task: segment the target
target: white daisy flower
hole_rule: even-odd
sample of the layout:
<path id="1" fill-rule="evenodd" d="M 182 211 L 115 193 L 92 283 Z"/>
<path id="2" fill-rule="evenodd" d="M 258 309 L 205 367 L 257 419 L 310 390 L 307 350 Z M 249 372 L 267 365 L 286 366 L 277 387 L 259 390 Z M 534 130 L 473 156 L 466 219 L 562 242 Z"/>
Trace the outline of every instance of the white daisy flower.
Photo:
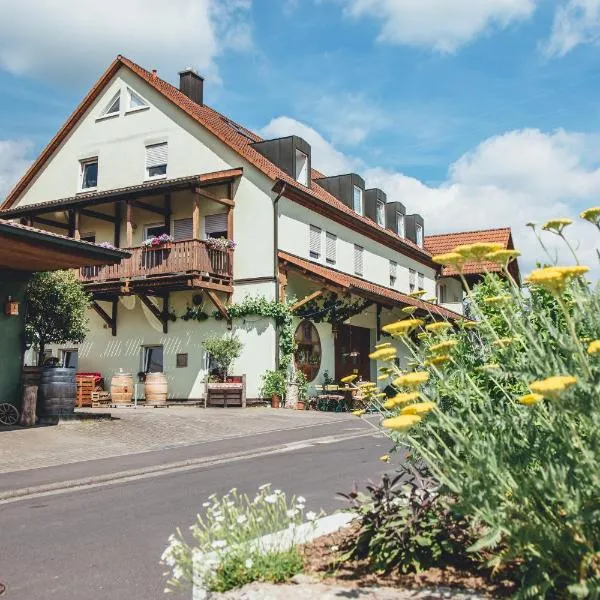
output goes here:
<path id="1" fill-rule="evenodd" d="M 317 514 L 315 512 L 311 511 L 310 511 L 305 514 L 307 521 L 313 521 L 317 518 Z"/>

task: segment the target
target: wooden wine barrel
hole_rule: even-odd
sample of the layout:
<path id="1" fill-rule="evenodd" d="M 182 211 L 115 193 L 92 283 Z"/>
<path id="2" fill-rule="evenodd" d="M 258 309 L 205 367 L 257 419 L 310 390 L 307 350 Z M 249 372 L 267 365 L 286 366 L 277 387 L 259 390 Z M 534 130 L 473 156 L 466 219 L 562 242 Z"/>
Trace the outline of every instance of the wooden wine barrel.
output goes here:
<path id="1" fill-rule="evenodd" d="M 147 405 L 163 405 L 167 403 L 168 387 L 167 380 L 165 374 L 156 372 L 157 373 L 147 373 L 145 381 L 145 397 Z"/>
<path id="2" fill-rule="evenodd" d="M 132 374 L 119 372 L 113 375 L 110 388 L 111 394 L 111 399 L 113 404 L 130 404 L 132 401 L 134 386 Z"/>
<path id="3" fill-rule="evenodd" d="M 76 394 L 76 380 L 75 382 L 76 370 L 73 368 L 45 368 L 42 372 L 39 388 L 37 410 L 39 416 L 58 416 L 70 414 L 74 413 Z"/>

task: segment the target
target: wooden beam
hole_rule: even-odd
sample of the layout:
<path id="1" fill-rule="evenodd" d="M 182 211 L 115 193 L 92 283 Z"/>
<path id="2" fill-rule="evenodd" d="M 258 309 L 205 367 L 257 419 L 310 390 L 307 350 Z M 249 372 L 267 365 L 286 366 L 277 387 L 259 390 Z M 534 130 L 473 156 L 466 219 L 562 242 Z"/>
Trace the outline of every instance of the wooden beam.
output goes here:
<path id="1" fill-rule="evenodd" d="M 77 240 L 81 240 L 80 227 L 80 211 L 76 209 L 73 212 L 73 235 L 72 237 Z"/>
<path id="2" fill-rule="evenodd" d="M 193 199 L 192 222 L 192 239 L 200 239 L 200 198 L 199 194 L 195 191 Z"/>
<path id="3" fill-rule="evenodd" d="M 131 201 L 128 201 L 126 207 L 126 244 L 128 248 L 133 247 L 133 221 L 132 223 L 133 215 L 133 206 Z"/>
<path id="4" fill-rule="evenodd" d="M 79 211 L 81 215 L 86 216 L 92 218 L 103 220 L 113 223 L 115 223 L 116 219 L 115 216 L 108 215 L 94 210 L 88 209 L 83 209 L 83 208 Z M 119 206 L 119 204 L 116 205 Z"/>
<path id="5" fill-rule="evenodd" d="M 116 248 L 120 247 L 121 243 L 121 233 L 122 211 L 123 207 L 121 202 L 117 202 L 115 205 L 114 228 L 114 238 L 113 243 Z"/>
<path id="6" fill-rule="evenodd" d="M 169 313 L 169 293 L 167 292 L 163 297 L 162 317 L 163 329 L 163 333 L 166 334 L 168 333 Z"/>
<path id="7" fill-rule="evenodd" d="M 286 294 L 288 281 L 287 271 L 281 268 L 281 264 L 279 264 L 278 269 L 278 286 L 279 288 L 278 293 L 280 302 L 285 302 L 286 298 Z"/>
<path id="8" fill-rule="evenodd" d="M 161 215 L 166 215 L 165 207 L 159 207 L 153 206 L 139 200 L 130 200 L 131 203 L 138 208 Z"/>
<path id="9" fill-rule="evenodd" d="M 293 305 L 290 309 L 293 312 L 298 309 L 315 299 L 319 297 L 323 294 L 323 290 L 318 290 L 307 296 Z"/>
<path id="10" fill-rule="evenodd" d="M 111 328 L 113 337 L 116 337 L 117 333 L 117 315 L 118 299 L 114 299 L 112 302 L 112 326 Z"/>
<path id="11" fill-rule="evenodd" d="M 171 226 L 171 213 L 172 215 L 171 206 L 171 194 L 166 192 L 164 200 L 164 211 L 165 209 L 164 218 L 164 224 L 167 231 L 170 236 Z"/>
<path id="12" fill-rule="evenodd" d="M 213 195 L 209 193 L 203 188 L 195 188 L 195 193 L 207 199 L 220 204 L 230 207 L 235 207 L 235 201 L 230 198 L 221 198 Z"/>
<path id="13" fill-rule="evenodd" d="M 230 241 L 234 239 L 234 219 L 233 221 L 234 212 L 232 207 L 228 207 L 227 212 L 227 237 Z"/>
<path id="14" fill-rule="evenodd" d="M 228 312 L 226 307 L 221 301 L 214 290 L 207 289 L 206 292 L 209 297 L 218 310 L 225 319 L 229 322 L 232 322 Z"/>
<path id="15" fill-rule="evenodd" d="M 32 223 L 39 223 L 47 226 L 54 227 L 68 231 L 70 227 L 69 228 L 69 224 L 55 221 L 48 219 L 36 216 L 31 218 Z"/>
<path id="16" fill-rule="evenodd" d="M 113 332 L 114 336 L 116 333 L 116 318 L 113 320 L 116 316 L 115 301 L 113 301 L 113 308 L 112 310 L 113 316 L 109 316 L 107 312 L 95 301 L 93 301 L 91 306 L 93 310 L 97 313 Z"/>

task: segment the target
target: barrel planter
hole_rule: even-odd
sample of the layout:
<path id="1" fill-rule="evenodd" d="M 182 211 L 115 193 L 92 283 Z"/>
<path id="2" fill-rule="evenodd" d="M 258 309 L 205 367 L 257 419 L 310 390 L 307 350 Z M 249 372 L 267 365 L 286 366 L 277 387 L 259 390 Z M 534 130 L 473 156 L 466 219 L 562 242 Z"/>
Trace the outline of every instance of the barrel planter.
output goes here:
<path id="1" fill-rule="evenodd" d="M 73 368 L 46 368 L 42 371 L 39 389 L 37 411 L 40 416 L 60 416 L 74 413 L 76 394 L 76 380 L 75 382 L 76 370 Z"/>
<path id="2" fill-rule="evenodd" d="M 132 374 L 119 372 L 114 374 L 111 380 L 111 400 L 113 404 L 130 404 L 132 401 L 134 387 Z"/>
<path id="3" fill-rule="evenodd" d="M 167 403 L 168 389 L 167 379 L 164 373 L 156 372 L 146 373 L 145 384 L 145 396 L 146 404 L 151 405 L 164 405 Z"/>

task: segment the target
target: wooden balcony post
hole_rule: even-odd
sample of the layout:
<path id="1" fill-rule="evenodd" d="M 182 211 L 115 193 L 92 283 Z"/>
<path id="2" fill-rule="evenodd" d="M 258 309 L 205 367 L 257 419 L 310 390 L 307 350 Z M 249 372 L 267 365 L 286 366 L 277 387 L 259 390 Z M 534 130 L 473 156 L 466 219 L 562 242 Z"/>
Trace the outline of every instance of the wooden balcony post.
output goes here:
<path id="1" fill-rule="evenodd" d="M 73 213 L 73 237 L 76 241 L 81 239 L 80 230 L 80 214 L 79 210 L 74 210 Z"/>
<path id="2" fill-rule="evenodd" d="M 200 239 L 200 197 L 199 193 L 195 192 L 193 196 L 193 201 L 192 224 L 192 238 L 196 240 Z"/>
<path id="3" fill-rule="evenodd" d="M 131 201 L 128 200 L 126 210 L 126 243 L 128 248 L 133 248 L 133 224 L 132 220 L 133 214 L 133 207 Z"/>
<path id="4" fill-rule="evenodd" d="M 122 211 L 122 202 L 117 202 L 115 205 L 114 235 L 113 245 L 117 248 L 121 246 L 121 233 Z"/>

